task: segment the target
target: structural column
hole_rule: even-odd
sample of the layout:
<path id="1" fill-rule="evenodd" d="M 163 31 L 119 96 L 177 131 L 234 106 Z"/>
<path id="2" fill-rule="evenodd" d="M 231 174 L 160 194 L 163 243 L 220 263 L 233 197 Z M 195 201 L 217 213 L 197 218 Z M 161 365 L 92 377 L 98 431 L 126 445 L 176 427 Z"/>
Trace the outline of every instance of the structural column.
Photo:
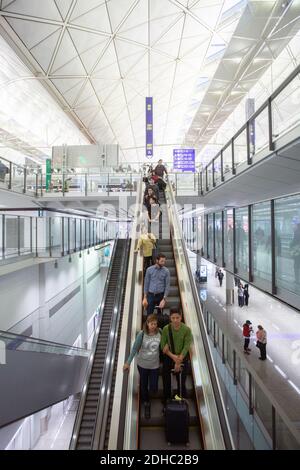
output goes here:
<path id="1" fill-rule="evenodd" d="M 226 305 L 230 305 L 234 304 L 234 276 L 230 273 L 226 271 Z"/>
<path id="2" fill-rule="evenodd" d="M 41 263 L 38 265 L 39 273 L 39 311 L 38 322 L 33 322 L 33 331 L 32 333 L 33 337 L 49 340 L 49 310 L 48 306 L 46 302 L 46 272 L 45 274 L 46 263 Z"/>
<path id="3" fill-rule="evenodd" d="M 87 300 L 87 271 L 86 267 L 87 261 L 87 251 L 83 249 L 82 254 L 82 259 L 81 257 L 82 266 L 82 301 L 83 305 L 82 312 L 82 326 L 81 330 L 82 342 L 82 348 L 87 349 L 88 347 L 88 334 L 87 325 L 88 321 Z"/>

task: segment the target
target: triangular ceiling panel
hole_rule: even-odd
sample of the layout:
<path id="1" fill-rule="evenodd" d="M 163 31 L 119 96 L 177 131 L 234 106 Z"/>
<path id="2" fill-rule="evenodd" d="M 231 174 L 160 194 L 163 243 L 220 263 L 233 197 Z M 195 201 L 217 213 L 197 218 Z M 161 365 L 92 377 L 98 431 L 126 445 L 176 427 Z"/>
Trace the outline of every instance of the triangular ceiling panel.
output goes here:
<path id="1" fill-rule="evenodd" d="M 79 26 L 86 27 L 107 33 L 111 33 L 111 30 L 109 20 L 107 13 L 106 4 L 104 3 L 97 7 L 90 10 L 86 13 L 77 18 L 71 20 L 71 23 Z"/>
<path id="2" fill-rule="evenodd" d="M 61 68 L 74 59 L 78 55 L 71 39 L 69 35 L 68 31 L 65 31 L 62 39 L 60 47 L 55 58 L 54 62 L 52 66 L 51 73 L 55 73 Z"/>
<path id="3" fill-rule="evenodd" d="M 61 17 L 57 8 L 53 0 L 18 0 L 10 2 L 5 8 L 2 4 L 2 9 L 9 12 L 31 16 L 35 17 L 61 21 Z"/>
<path id="4" fill-rule="evenodd" d="M 71 17 L 70 22 L 72 22 L 88 12 L 100 6 L 101 5 L 105 5 L 105 0 L 77 0 L 73 11 Z"/>
<path id="5" fill-rule="evenodd" d="M 64 20 L 65 20 L 69 11 L 70 7 L 72 4 L 72 0 L 55 0 L 55 2 L 63 19 Z"/>
<path id="6" fill-rule="evenodd" d="M 96 98 L 95 92 L 90 82 L 88 81 L 87 81 L 84 87 L 81 91 L 74 104 L 76 107 L 87 106 L 87 101 L 88 99 L 90 104 L 91 103 L 90 98 L 94 98 L 95 102 L 94 100 L 91 106 L 95 106 L 99 105 L 99 103 Z"/>
<path id="7" fill-rule="evenodd" d="M 113 82 L 108 80 L 98 79 L 92 79 L 92 82 L 96 92 L 102 104 L 105 101 L 110 94 L 115 90 L 118 85 L 117 81 Z"/>
<path id="8" fill-rule="evenodd" d="M 191 12 L 199 18 L 204 27 L 207 26 L 207 29 L 215 29 L 217 25 L 221 11 L 223 3 L 223 1 L 217 1 L 219 2 L 212 1 L 214 2 L 210 2 L 205 6 L 201 5 L 201 3 L 197 3 L 194 8 L 191 8 Z"/>
<path id="9" fill-rule="evenodd" d="M 80 55 L 82 62 L 88 72 L 91 71 L 96 62 L 98 57 L 100 57 L 108 42 L 108 38 L 90 32 L 72 29 L 70 27 L 69 31 L 73 41 L 76 49 Z"/>
<path id="10" fill-rule="evenodd" d="M 108 2 L 108 5 L 107 3 L 111 24 L 112 24 L 113 32 L 119 26 L 122 21 L 126 16 L 135 2 L 135 0 L 117 0 L 117 9 L 116 7 L 116 3 L 112 1 Z"/>
<path id="11" fill-rule="evenodd" d="M 33 22 L 25 20 L 16 18 L 6 18 L 7 21 L 11 26 L 29 50 L 30 49 L 35 46 L 46 38 L 48 37 L 59 29 L 60 29 L 57 25 L 53 25 L 45 23 L 35 23 L 33 28 Z"/>
<path id="12" fill-rule="evenodd" d="M 131 39 L 135 41 L 139 42 L 143 44 L 148 44 L 148 0 L 140 0 L 118 32 L 118 35 L 127 39 Z"/>
<path id="13" fill-rule="evenodd" d="M 155 45 L 155 49 L 169 54 L 175 58 L 179 55 L 179 48 L 181 41 L 181 36 L 183 31 L 184 19 L 182 16 L 170 29 Z"/>
<path id="14" fill-rule="evenodd" d="M 61 30 L 59 29 L 51 35 L 46 39 L 36 46 L 32 48 L 30 52 L 41 66 L 46 73 L 49 66 L 59 38 Z"/>
<path id="15" fill-rule="evenodd" d="M 77 97 L 85 82 L 84 78 L 79 80 L 77 79 L 52 79 L 51 81 L 53 82 L 56 87 L 64 97 L 69 104 L 72 105 Z"/>
<path id="16" fill-rule="evenodd" d="M 145 55 L 145 51 L 143 48 L 132 45 L 129 49 L 127 44 L 121 41 L 115 40 L 116 51 L 121 71 L 123 78 L 130 70 L 132 68 L 139 62 L 143 55 Z"/>
<path id="17" fill-rule="evenodd" d="M 115 54 L 114 44 L 111 43 L 104 53 L 99 63 L 96 68 L 93 72 L 93 77 L 107 79 L 105 78 L 114 80 L 115 79 L 120 78 L 119 68 L 118 68 L 116 55 Z"/>
<path id="18" fill-rule="evenodd" d="M 78 56 L 72 60 L 53 73 L 52 71 L 51 76 L 51 77 L 64 76 L 72 76 L 77 75 L 82 76 L 86 76 L 86 72 Z"/>

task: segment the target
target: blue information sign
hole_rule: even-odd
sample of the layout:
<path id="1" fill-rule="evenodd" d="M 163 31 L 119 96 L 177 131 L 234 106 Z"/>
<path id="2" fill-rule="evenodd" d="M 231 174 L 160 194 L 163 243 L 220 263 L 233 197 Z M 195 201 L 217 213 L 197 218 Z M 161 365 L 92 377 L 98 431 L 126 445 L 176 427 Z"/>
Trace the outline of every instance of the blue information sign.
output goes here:
<path id="1" fill-rule="evenodd" d="M 185 171 L 195 172 L 195 149 L 174 149 L 173 152 L 173 163 L 174 169 Z"/>
<path id="2" fill-rule="evenodd" d="M 153 156 L 153 98 L 151 97 L 146 97 L 146 157 L 148 158 L 152 158 Z"/>

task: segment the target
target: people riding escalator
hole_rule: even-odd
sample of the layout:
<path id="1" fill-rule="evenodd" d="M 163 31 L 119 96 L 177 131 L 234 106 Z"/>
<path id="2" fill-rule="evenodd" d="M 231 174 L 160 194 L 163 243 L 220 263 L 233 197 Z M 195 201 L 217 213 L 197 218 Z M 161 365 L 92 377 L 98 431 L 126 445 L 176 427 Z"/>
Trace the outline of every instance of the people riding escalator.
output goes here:
<path id="1" fill-rule="evenodd" d="M 166 256 L 161 253 L 157 255 L 155 264 L 147 269 L 144 284 L 144 291 L 143 306 L 147 311 L 147 315 L 152 314 L 156 306 L 158 306 L 158 313 L 161 314 L 161 310 L 164 309 L 169 291 L 170 287 L 170 273 L 169 269 L 165 267 L 166 260 Z"/>
<path id="2" fill-rule="evenodd" d="M 186 398 L 186 381 L 189 365 L 189 358 L 188 353 L 193 340 L 191 329 L 182 322 L 182 314 L 179 307 L 174 307 L 170 309 L 170 324 L 165 326 L 162 331 L 161 346 L 163 353 L 163 377 L 164 399 L 164 406 L 168 400 L 171 399 L 171 374 L 173 370 L 177 380 L 177 395 L 180 395 L 179 384 L 179 374 L 181 374 L 181 390 L 182 398 Z"/>
<path id="3" fill-rule="evenodd" d="M 129 357 L 123 367 L 124 372 L 128 370 L 132 361 L 137 354 L 137 365 L 140 377 L 140 386 L 141 400 L 144 404 L 144 408 L 145 418 L 148 419 L 151 417 L 150 402 L 150 396 L 149 392 L 156 394 L 158 390 L 158 385 L 160 361 L 160 353 L 161 331 L 158 327 L 158 323 L 157 316 L 152 314 L 148 316 L 144 324 L 143 328 L 138 334 L 131 350 Z"/>
<path id="4" fill-rule="evenodd" d="M 142 232 L 138 242 L 136 252 L 141 249 L 142 249 L 144 260 L 144 276 L 148 267 L 150 267 L 153 263 L 153 250 L 155 249 L 156 243 L 156 238 L 153 233 L 148 232 L 146 227 L 144 225 L 142 228 Z"/>

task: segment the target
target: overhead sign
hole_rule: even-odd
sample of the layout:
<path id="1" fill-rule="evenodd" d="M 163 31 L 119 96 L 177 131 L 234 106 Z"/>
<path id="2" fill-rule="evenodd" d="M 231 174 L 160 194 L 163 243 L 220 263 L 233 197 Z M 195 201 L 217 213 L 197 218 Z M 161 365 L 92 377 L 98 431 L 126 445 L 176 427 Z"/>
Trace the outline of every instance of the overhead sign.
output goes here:
<path id="1" fill-rule="evenodd" d="M 153 156 L 153 98 L 151 97 L 146 97 L 146 157 L 148 158 L 152 158 Z"/>
<path id="2" fill-rule="evenodd" d="M 178 170 L 185 171 L 195 172 L 195 149 L 174 149 L 173 152 L 173 167 Z"/>

